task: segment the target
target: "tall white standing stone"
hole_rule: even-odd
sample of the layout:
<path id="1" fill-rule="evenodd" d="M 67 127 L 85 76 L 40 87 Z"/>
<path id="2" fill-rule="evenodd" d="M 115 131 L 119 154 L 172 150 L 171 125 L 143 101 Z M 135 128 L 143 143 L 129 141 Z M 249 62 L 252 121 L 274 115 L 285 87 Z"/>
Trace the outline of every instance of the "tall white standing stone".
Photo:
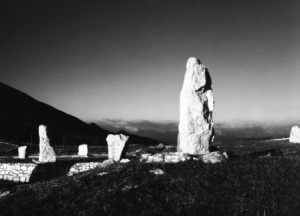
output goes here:
<path id="1" fill-rule="evenodd" d="M 26 157 L 26 152 L 27 146 L 20 146 L 18 149 L 19 159 L 25 159 Z"/>
<path id="2" fill-rule="evenodd" d="M 213 92 L 211 86 L 211 79 L 208 71 L 198 58 L 190 57 L 187 62 L 185 75 L 182 89 L 180 95 L 180 113 L 179 130 L 177 150 L 181 152 L 196 155 L 209 153 L 209 145 L 213 140 L 213 125 L 212 112 L 214 108 L 214 101 Z"/>
<path id="3" fill-rule="evenodd" d="M 290 135 L 289 142 L 294 143 L 300 143 L 300 127 L 298 126 L 293 126 L 291 129 Z"/>
<path id="4" fill-rule="evenodd" d="M 109 159 L 113 159 L 115 162 L 119 162 L 121 158 L 122 153 L 126 143 L 128 140 L 129 138 L 130 137 L 122 134 L 115 135 L 111 134 L 109 134 L 106 139 L 108 146 L 108 157 Z"/>
<path id="5" fill-rule="evenodd" d="M 78 150 L 78 155 L 80 156 L 87 157 L 88 155 L 88 145 L 86 144 L 81 144 L 83 145 L 79 145 Z"/>
<path id="6" fill-rule="evenodd" d="M 50 146 L 50 141 L 47 134 L 47 127 L 44 125 L 40 125 L 39 128 L 39 136 L 40 140 L 39 147 L 39 162 L 44 163 L 51 162 L 55 162 L 56 160 L 56 155 L 54 151 L 53 147 Z"/>

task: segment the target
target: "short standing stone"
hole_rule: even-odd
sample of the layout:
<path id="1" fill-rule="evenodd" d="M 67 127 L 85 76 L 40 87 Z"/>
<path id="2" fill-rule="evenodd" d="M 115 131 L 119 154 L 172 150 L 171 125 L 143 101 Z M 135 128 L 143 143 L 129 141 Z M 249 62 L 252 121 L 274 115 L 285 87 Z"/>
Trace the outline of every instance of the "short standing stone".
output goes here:
<path id="1" fill-rule="evenodd" d="M 40 150 L 39 155 L 39 162 L 43 163 L 50 162 L 55 162 L 56 160 L 56 155 L 54 151 L 53 147 L 50 146 L 50 139 L 48 138 L 47 131 L 47 127 L 44 125 L 40 125 L 39 128 L 39 135 L 40 141 L 39 146 Z"/>
<path id="2" fill-rule="evenodd" d="M 289 142 L 294 143 L 300 143 L 300 128 L 299 126 L 296 126 L 292 127 L 290 134 Z"/>
<path id="3" fill-rule="evenodd" d="M 18 148 L 19 158 L 21 159 L 25 159 L 26 157 L 26 150 L 27 146 L 22 146 Z"/>
<path id="4" fill-rule="evenodd" d="M 115 162 L 119 162 L 121 158 L 121 156 L 123 152 L 125 145 L 129 138 L 130 137 L 122 134 L 115 135 L 109 134 L 106 139 L 108 146 L 108 157 L 109 159 L 113 159 Z"/>
<path id="5" fill-rule="evenodd" d="M 183 85 L 180 95 L 180 113 L 179 130 L 177 150 L 180 152 L 196 155 L 209 153 L 209 145 L 213 139 L 213 127 L 212 112 L 214 108 L 214 101 L 213 92 L 211 86 L 211 79 L 208 71 L 203 64 L 201 64 L 200 60 L 192 57 L 187 60 L 186 70 Z"/>
<path id="6" fill-rule="evenodd" d="M 88 145 L 86 144 L 81 144 L 83 145 L 79 145 L 78 150 L 78 155 L 80 156 L 84 156 L 84 157 L 88 156 Z"/>

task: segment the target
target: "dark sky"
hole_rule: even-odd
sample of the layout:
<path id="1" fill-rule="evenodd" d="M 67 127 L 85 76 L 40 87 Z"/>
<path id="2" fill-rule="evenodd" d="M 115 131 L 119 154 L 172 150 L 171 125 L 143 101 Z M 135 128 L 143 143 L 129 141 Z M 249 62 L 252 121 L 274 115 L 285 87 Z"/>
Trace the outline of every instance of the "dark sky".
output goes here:
<path id="1" fill-rule="evenodd" d="M 292 119 L 300 119 L 300 0 L 250 0 L 242 1 L 206 0 L 185 0 L 179 1 L 169 0 L 79 1 L 48 1 L 12 0 L 0 2 L 0 81 L 12 86 L 44 102 L 86 121 L 100 121 L 104 119 L 140 120 L 157 121 L 177 121 L 179 114 L 179 95 L 182 85 L 187 60 L 191 55 L 200 58 L 211 74 L 216 102 L 214 116 L 215 122 L 236 120 L 251 121 L 286 121 Z"/>

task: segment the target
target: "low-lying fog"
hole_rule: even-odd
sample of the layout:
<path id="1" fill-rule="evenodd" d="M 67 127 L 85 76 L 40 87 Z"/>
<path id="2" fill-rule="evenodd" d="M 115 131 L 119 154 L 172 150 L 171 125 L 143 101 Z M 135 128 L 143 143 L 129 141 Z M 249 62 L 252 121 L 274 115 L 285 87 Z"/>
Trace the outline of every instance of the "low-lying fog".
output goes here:
<path id="1" fill-rule="evenodd" d="M 297 125 L 297 122 L 277 123 L 253 123 L 238 121 L 233 122 L 235 123 L 220 123 L 216 122 L 214 126 L 215 130 L 215 141 L 245 140 L 256 139 L 265 139 L 276 138 L 289 137 L 290 131 L 292 126 Z M 122 130 L 127 131 L 131 133 L 153 138 L 161 141 L 167 144 L 171 145 L 177 143 L 178 126 L 178 122 L 165 122 L 139 121 L 110 120 L 109 120 L 107 119 L 97 123 L 102 127 L 108 130 L 116 132 Z"/>

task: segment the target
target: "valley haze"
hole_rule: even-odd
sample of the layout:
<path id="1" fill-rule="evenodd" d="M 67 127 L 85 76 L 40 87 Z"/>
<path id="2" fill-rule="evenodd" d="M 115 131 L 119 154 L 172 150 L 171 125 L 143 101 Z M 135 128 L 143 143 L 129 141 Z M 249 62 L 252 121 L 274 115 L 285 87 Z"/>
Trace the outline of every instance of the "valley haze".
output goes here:
<path id="1" fill-rule="evenodd" d="M 260 140 L 276 138 L 285 138 L 289 137 L 290 131 L 292 126 L 300 123 L 299 121 L 273 122 L 260 122 L 242 121 L 234 120 L 231 122 L 215 122 L 214 126 L 215 130 L 215 142 L 222 141 L 247 140 Z M 125 130 L 133 134 L 138 134 L 142 136 L 146 136 L 154 138 L 171 145 L 176 145 L 177 141 L 178 129 L 178 121 L 161 121 L 159 122 L 143 120 L 128 120 L 104 119 L 100 121 L 95 122 L 100 126 L 108 130 L 115 131 Z"/>

